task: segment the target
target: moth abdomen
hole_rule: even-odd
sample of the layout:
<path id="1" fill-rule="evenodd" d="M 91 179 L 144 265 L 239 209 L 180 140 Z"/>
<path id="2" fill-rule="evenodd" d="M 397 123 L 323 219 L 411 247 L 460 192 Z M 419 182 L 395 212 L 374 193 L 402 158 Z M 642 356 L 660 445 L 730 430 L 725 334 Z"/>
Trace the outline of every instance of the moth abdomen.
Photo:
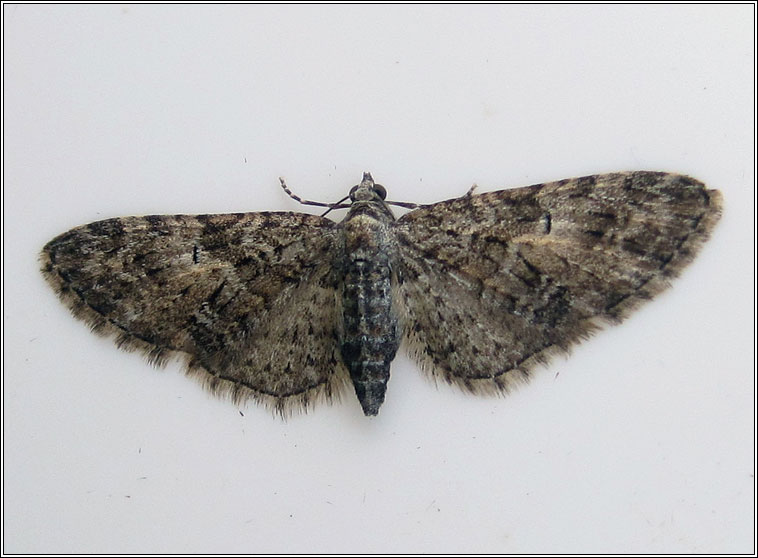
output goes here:
<path id="1" fill-rule="evenodd" d="M 391 289 L 391 271 L 386 258 L 380 256 L 375 260 L 350 260 L 344 277 L 343 298 L 343 323 L 340 348 L 343 359 L 348 369 L 365 414 L 376 415 L 383 401 L 390 374 L 390 365 L 396 354 L 400 341 L 397 320 L 392 312 Z"/>

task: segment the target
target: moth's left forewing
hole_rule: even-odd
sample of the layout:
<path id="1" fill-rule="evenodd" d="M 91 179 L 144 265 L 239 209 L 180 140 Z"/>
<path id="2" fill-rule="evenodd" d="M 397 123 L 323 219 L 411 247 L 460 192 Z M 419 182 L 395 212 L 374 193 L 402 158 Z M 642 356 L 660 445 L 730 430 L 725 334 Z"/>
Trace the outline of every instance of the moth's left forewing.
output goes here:
<path id="1" fill-rule="evenodd" d="M 72 312 L 102 335 L 114 336 L 119 347 L 138 350 L 159 364 L 172 356 L 185 356 L 189 373 L 211 390 L 239 401 L 250 398 L 266 403 L 279 412 L 308 407 L 315 400 L 330 399 L 344 386 L 347 374 L 338 356 L 335 338 L 337 280 L 332 263 L 337 247 L 333 221 L 306 214 L 265 212 L 243 214 L 124 217 L 83 225 L 59 236 L 46 245 L 41 256 L 43 274 Z"/>

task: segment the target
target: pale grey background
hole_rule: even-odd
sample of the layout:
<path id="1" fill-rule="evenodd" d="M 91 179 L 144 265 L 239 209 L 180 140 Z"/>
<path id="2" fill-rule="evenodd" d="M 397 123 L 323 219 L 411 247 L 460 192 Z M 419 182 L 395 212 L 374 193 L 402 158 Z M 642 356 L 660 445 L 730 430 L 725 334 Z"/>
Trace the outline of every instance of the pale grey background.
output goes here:
<path id="1" fill-rule="evenodd" d="M 4 552 L 142 552 L 752 552 L 754 522 L 753 224 L 753 9 L 749 6 L 62 6 L 5 4 L 4 291 Z M 694 175 L 725 193 L 725 214 L 711 241 L 673 288 L 621 326 L 608 329 L 538 373 L 533 383 L 506 398 L 479 399 L 429 383 L 406 357 L 398 357 L 381 417 L 366 420 L 353 396 L 284 423 L 252 404 L 242 410 L 208 396 L 173 365 L 158 373 L 138 355 L 119 351 L 71 317 L 37 273 L 36 253 L 51 237 L 88 221 L 128 214 L 301 209 L 277 188 L 280 174 L 302 196 L 334 202 L 369 169 L 394 199 L 429 202 L 462 195 L 474 181 L 485 191 L 592 173 L 633 169 L 670 170 Z"/>

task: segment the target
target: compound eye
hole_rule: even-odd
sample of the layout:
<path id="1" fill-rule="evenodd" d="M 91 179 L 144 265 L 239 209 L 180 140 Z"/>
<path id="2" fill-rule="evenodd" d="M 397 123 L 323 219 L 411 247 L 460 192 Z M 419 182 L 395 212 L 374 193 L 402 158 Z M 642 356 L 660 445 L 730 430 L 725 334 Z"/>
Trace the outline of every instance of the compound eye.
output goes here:
<path id="1" fill-rule="evenodd" d="M 374 184 L 373 188 L 374 190 L 382 200 L 386 200 L 386 190 L 383 186 L 378 184 Z"/>

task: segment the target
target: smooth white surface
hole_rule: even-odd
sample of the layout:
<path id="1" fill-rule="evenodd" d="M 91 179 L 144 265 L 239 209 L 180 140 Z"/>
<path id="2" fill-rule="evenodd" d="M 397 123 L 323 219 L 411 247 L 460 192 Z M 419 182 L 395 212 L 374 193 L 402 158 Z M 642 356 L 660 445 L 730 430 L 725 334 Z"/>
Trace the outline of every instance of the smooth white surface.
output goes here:
<path id="1" fill-rule="evenodd" d="M 4 242 L 4 546 L 6 553 L 197 552 L 519 552 L 748 553 L 754 551 L 753 188 L 753 6 L 325 6 L 4 5 Z M 607 329 L 537 374 L 534 382 L 506 398 L 476 399 L 442 385 L 436 390 L 405 357 L 398 357 L 380 418 L 366 419 L 352 395 L 284 423 L 252 404 L 242 410 L 207 395 L 174 364 L 157 373 L 139 355 L 123 353 L 72 318 L 38 274 L 37 252 L 53 236 L 84 222 L 128 214 L 237 212 L 277 209 L 304 211 L 277 188 L 280 174 L 303 197 L 335 202 L 369 169 L 395 200 L 430 202 L 463 195 L 474 181 L 485 191 L 601 172 L 633 169 L 667 170 L 691 174 L 725 193 L 725 216 L 699 257 L 671 289 L 619 327 Z"/>

